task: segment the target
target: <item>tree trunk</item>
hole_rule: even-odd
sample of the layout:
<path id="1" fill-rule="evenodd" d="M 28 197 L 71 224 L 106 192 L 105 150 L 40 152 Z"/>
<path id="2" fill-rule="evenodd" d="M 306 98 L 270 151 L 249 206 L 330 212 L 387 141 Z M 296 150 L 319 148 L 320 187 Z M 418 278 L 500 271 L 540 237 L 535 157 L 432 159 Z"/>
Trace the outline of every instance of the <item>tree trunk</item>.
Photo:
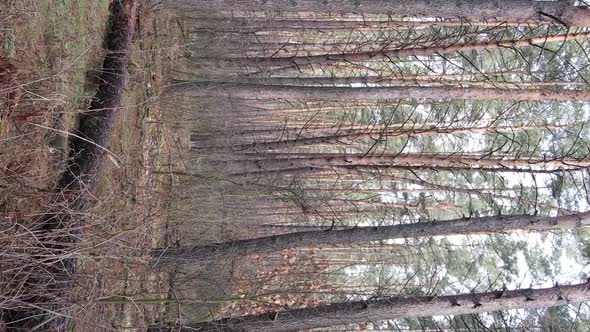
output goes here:
<path id="1" fill-rule="evenodd" d="M 376 241 L 393 239 L 464 234 L 494 233 L 520 230 L 537 231 L 543 231 L 557 229 L 572 229 L 590 224 L 590 212 L 557 217 L 545 217 L 525 215 L 480 217 L 476 218 L 463 218 L 451 220 L 373 227 L 358 227 L 340 230 L 298 232 L 272 236 L 192 247 L 184 246 L 156 249 L 151 252 L 155 264 L 164 264 L 214 260 L 230 257 L 237 257 L 256 254 L 261 255 L 292 248 L 333 245 Z"/>
<path id="2" fill-rule="evenodd" d="M 372 155 L 361 154 L 317 153 L 267 153 L 259 152 L 239 155 L 243 160 L 235 160 L 225 171 L 234 174 L 242 174 L 256 172 L 265 172 L 280 171 L 290 169 L 340 167 L 353 168 L 358 167 L 409 168 L 449 169 L 468 170 L 515 172 L 532 172 L 548 173 L 579 170 L 586 167 L 590 167 L 590 160 L 581 160 L 573 158 L 556 158 L 552 159 L 528 157 L 473 155 L 466 153 L 407 153 Z"/>
<path id="3" fill-rule="evenodd" d="M 281 77 L 261 78 L 253 77 L 246 80 L 231 80 L 235 83 L 251 83 L 275 86 L 274 85 L 331 87 L 338 86 L 407 86 L 468 87 L 482 87 L 507 89 L 517 87 L 522 89 L 527 88 L 537 88 L 546 87 L 555 88 L 563 86 L 571 86 L 586 87 L 587 83 L 583 82 L 569 81 L 532 81 L 528 82 L 512 80 L 513 81 L 475 80 L 460 79 L 454 80 L 443 80 L 440 75 L 433 75 L 427 79 L 414 79 L 410 74 L 407 78 L 399 76 L 361 76 L 339 77 Z M 228 79 L 221 79 L 219 83 L 227 83 Z M 495 76 L 492 74 L 484 79 Z M 207 82 L 212 82 L 215 80 L 210 80 Z"/>
<path id="4" fill-rule="evenodd" d="M 168 325 L 153 325 L 148 328 L 148 332 L 165 331 L 193 331 L 210 332 L 214 331 L 235 332 L 286 332 L 303 330 L 369 321 L 390 320 L 407 318 L 469 314 L 512 309 L 535 309 L 570 304 L 580 303 L 590 300 L 590 281 L 582 284 L 539 289 L 526 289 L 480 293 L 473 293 L 445 296 L 422 296 L 390 297 L 382 299 L 348 302 L 341 302 L 313 307 L 232 318 L 228 318 L 215 321 L 188 324 L 182 327 L 177 327 L 172 324 Z"/>
<path id="5" fill-rule="evenodd" d="M 206 12 L 233 11 L 269 11 L 312 12 L 370 14 L 382 14 L 402 16 L 412 16 L 450 18 L 462 17 L 481 20 L 504 20 L 514 22 L 539 21 L 553 22 L 557 20 L 572 26 L 590 26 L 590 18 L 586 10 L 573 7 L 571 1 L 563 0 L 550 2 L 546 1 L 516 0 L 400 0 L 393 1 L 387 0 L 350 0 L 328 1 L 306 0 L 150 0 L 156 7 L 171 8 L 202 11 Z"/>
<path id="6" fill-rule="evenodd" d="M 523 47 L 539 44 L 539 45 L 552 42 L 565 42 L 566 40 L 585 39 L 589 37 L 590 33 L 586 32 L 582 33 L 567 34 L 550 36 L 542 36 L 519 40 L 510 40 L 462 44 L 455 44 L 443 46 L 424 46 L 403 48 L 397 49 L 348 53 L 313 55 L 301 56 L 279 57 L 242 58 L 234 60 L 219 60 L 215 63 L 219 66 L 243 65 L 248 64 L 256 66 L 284 67 L 291 68 L 300 68 L 306 65 L 321 64 L 330 64 L 343 62 L 347 63 L 356 62 L 364 62 L 372 60 L 388 59 L 401 56 L 426 56 L 440 54 L 447 54 L 455 52 L 478 51 L 493 49 Z"/>
<path id="7" fill-rule="evenodd" d="M 293 139 L 273 140 L 266 142 L 255 142 L 243 144 L 237 144 L 232 146 L 233 149 L 241 151 L 254 148 L 261 149 L 282 149 L 321 144 L 339 144 L 350 145 L 353 141 L 366 138 L 381 139 L 391 137 L 410 137 L 436 135 L 445 135 L 449 134 L 454 135 L 468 133 L 490 133 L 515 132 L 533 129 L 555 129 L 565 127 L 557 125 L 532 125 L 518 127 L 514 126 L 480 127 L 436 128 L 438 127 L 403 129 L 378 129 L 350 130 L 346 130 L 322 136 L 310 137 L 301 137 Z M 204 147 L 207 148 L 216 148 L 214 147 Z"/>
<path id="8" fill-rule="evenodd" d="M 197 97 L 216 97 L 254 99 L 321 100 L 357 101 L 370 100 L 396 99 L 407 98 L 435 100 L 507 100 L 561 102 L 570 101 L 590 101 L 590 90 L 512 89 L 460 88 L 432 87 L 306 87 L 299 86 L 227 83 L 195 82 L 188 82 L 175 85 L 171 88 L 171 92 Z"/>
<path id="9" fill-rule="evenodd" d="M 481 189 L 471 188 L 457 187 L 429 182 L 423 179 L 417 178 L 410 178 L 397 176 L 393 176 L 380 173 L 375 173 L 372 171 L 363 171 L 356 169 L 348 169 L 339 167 L 332 170 L 341 172 L 340 176 L 347 174 L 357 176 L 365 181 L 368 178 L 376 178 L 382 181 L 390 181 L 396 183 L 404 183 L 416 185 L 426 188 L 436 189 L 445 192 L 463 193 L 469 195 L 474 195 L 499 200 L 503 200 L 512 201 L 516 200 L 524 202 L 532 206 L 537 206 L 557 211 L 561 214 L 573 214 L 577 213 L 576 211 L 545 203 L 522 196 L 518 197 L 496 193 L 498 191 L 491 188 L 486 189 L 490 191 L 482 191 Z M 521 191 L 521 188 L 516 189 Z"/>
<path id="10" fill-rule="evenodd" d="M 370 30 L 368 31 L 385 30 L 391 28 L 399 29 L 408 28 L 443 26 L 448 27 L 481 26 L 488 26 L 494 28 L 500 26 L 515 26 L 520 23 L 507 22 L 500 25 L 497 21 L 484 22 L 486 21 L 470 22 L 459 19 L 438 21 L 423 20 L 425 21 L 383 19 L 376 21 L 368 20 L 365 16 L 356 21 L 333 19 L 335 20 L 306 20 L 267 18 L 245 18 L 233 17 L 215 18 L 189 17 L 184 19 L 192 29 L 191 32 L 229 32 L 246 33 L 260 31 L 296 31 L 298 32 L 307 30 L 315 32 L 320 31 L 346 30 L 363 31 Z M 534 26 L 536 22 L 532 21 L 526 23 Z"/>

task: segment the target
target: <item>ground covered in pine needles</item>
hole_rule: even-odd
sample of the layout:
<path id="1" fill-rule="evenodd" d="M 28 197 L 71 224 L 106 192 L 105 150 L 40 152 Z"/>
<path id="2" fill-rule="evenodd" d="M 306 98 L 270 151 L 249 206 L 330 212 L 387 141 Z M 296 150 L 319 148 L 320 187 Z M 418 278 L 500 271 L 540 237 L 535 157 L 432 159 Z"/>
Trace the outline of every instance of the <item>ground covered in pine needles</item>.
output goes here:
<path id="1" fill-rule="evenodd" d="M 165 171 L 176 168 L 185 145 L 164 118 L 159 105 L 159 98 L 165 84 L 167 72 L 182 50 L 182 28 L 180 23 L 164 12 L 154 14 L 142 9 L 130 60 L 129 79 L 108 150 L 112 152 L 104 160 L 94 206 L 77 217 L 83 220 L 80 243 L 60 257 L 51 257 L 52 261 L 74 256 L 78 261 L 78 270 L 73 277 L 74 291 L 70 298 L 52 299 L 64 302 L 67 310 L 47 313 L 49 318 L 67 316 L 70 322 L 69 330 L 96 331 L 110 331 L 125 328 L 141 328 L 161 315 L 162 306 L 153 306 L 161 299 L 168 298 L 168 274 L 163 272 L 149 272 L 147 249 L 166 245 L 165 235 L 168 206 L 176 179 Z M 13 277 L 39 261 L 27 250 L 35 245 L 36 235 L 28 231 L 46 213 L 55 208 L 53 190 L 67 155 L 67 132 L 75 128 L 78 114 L 87 109 L 98 83 L 96 79 L 104 53 L 103 41 L 108 19 L 109 0 L 21 0 L 2 2 L 0 6 L 0 215 L 2 222 L 0 229 L 0 312 L 24 305 L 33 295 L 27 286 L 17 287 Z M 10 327 L 8 316 L 1 315 L 0 330 Z M 31 270 L 42 271 L 42 267 L 36 266 Z M 44 292 L 41 284 L 36 291 Z"/>

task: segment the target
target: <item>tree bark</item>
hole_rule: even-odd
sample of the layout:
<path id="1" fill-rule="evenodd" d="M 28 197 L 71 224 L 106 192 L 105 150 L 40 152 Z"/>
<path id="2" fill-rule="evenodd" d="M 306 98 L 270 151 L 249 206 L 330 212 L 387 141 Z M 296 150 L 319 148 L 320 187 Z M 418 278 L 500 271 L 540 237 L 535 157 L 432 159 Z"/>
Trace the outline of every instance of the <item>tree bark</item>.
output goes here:
<path id="1" fill-rule="evenodd" d="M 568 81 L 502 81 L 487 79 L 494 76 L 492 74 L 484 80 L 446 80 L 441 78 L 441 75 L 433 75 L 427 79 L 414 79 L 409 74 L 407 78 L 402 77 L 372 76 L 332 77 L 283 77 L 261 78 L 253 77 L 246 80 L 233 80 L 230 82 L 243 84 L 250 83 L 274 86 L 288 85 L 289 86 L 323 87 L 346 86 L 415 86 L 419 87 L 424 86 L 435 87 L 462 87 L 466 88 L 475 87 L 493 88 L 508 89 L 517 87 L 521 89 L 537 88 L 536 89 L 544 87 L 557 88 L 563 86 L 577 86 L 582 88 L 587 86 L 586 82 Z M 228 83 L 228 79 L 221 79 L 219 83 Z M 214 80 L 210 80 L 206 82 L 214 82 Z"/>
<path id="2" fill-rule="evenodd" d="M 442 221 L 425 222 L 390 226 L 368 227 L 358 227 L 341 230 L 298 232 L 252 239 L 218 243 L 202 246 L 184 246 L 154 249 L 152 253 L 154 264 L 158 265 L 203 261 L 257 254 L 261 255 L 292 248 L 346 244 L 405 238 L 452 235 L 459 234 L 474 234 L 504 232 L 520 230 L 535 231 L 543 231 L 557 229 L 572 229 L 590 224 L 590 212 L 557 217 L 545 217 L 526 215 L 500 216 L 494 216 L 474 218 L 464 218 Z"/>
<path id="3" fill-rule="evenodd" d="M 202 31 L 209 32 L 229 32 L 246 33 L 258 31 L 294 31 L 299 32 L 308 30 L 313 32 L 338 30 L 373 31 L 391 28 L 399 29 L 408 28 L 442 26 L 450 27 L 477 26 L 488 26 L 492 27 L 503 26 L 516 26 L 520 24 L 515 22 L 508 22 L 500 24 L 496 21 L 487 22 L 481 21 L 471 22 L 459 19 L 430 21 L 426 20 L 422 21 L 382 19 L 377 21 L 371 20 L 365 17 L 361 17 L 355 21 L 333 19 L 335 20 L 322 20 L 316 19 L 312 20 L 294 19 L 289 20 L 285 19 L 267 18 L 241 18 L 233 17 L 215 18 L 189 17 L 185 19 L 190 27 L 192 28 L 191 32 L 198 32 Z M 528 22 L 522 22 L 534 26 L 536 22 L 532 21 Z"/>
<path id="4" fill-rule="evenodd" d="M 100 76 L 100 84 L 87 112 L 81 112 L 78 129 L 70 144 L 70 158 L 58 186 L 62 190 L 75 190 L 92 191 L 97 181 L 103 156 L 110 139 L 113 124 L 117 116 L 124 87 L 126 83 L 128 59 L 136 22 L 135 18 L 139 6 L 136 1 L 131 0 L 127 1 L 120 1 L 112 6 L 113 16 L 111 20 L 112 24 L 111 30 L 107 37 L 107 51 Z"/>
<path id="5" fill-rule="evenodd" d="M 556 286 L 551 288 L 533 289 L 526 289 L 480 293 L 470 293 L 447 296 L 421 296 L 389 297 L 381 299 L 361 301 L 335 303 L 307 308 L 288 310 L 263 314 L 229 318 L 208 322 L 192 323 L 179 327 L 173 324 L 153 325 L 148 328 L 148 332 L 181 331 L 193 331 L 210 332 L 214 331 L 233 332 L 286 332 L 303 330 L 369 321 L 389 320 L 407 318 L 469 314 L 512 309 L 535 309 L 570 304 L 580 303 L 590 300 L 590 282 L 567 286 Z"/>
<path id="6" fill-rule="evenodd" d="M 496 156 L 492 155 L 461 153 L 405 153 L 376 155 L 356 154 L 324 153 L 269 153 L 260 152 L 256 153 L 245 153 L 241 155 L 242 160 L 236 160 L 225 170 L 230 173 L 239 174 L 254 172 L 264 172 L 279 171 L 289 169 L 342 167 L 351 168 L 360 167 L 419 168 L 443 169 L 454 168 L 458 170 L 480 169 L 487 171 L 520 172 L 524 171 L 529 172 L 539 171 L 544 173 L 570 170 L 574 171 L 590 166 L 590 160 L 570 158 L 555 158 L 551 159 L 530 157 Z"/>
<path id="7" fill-rule="evenodd" d="M 564 42 L 568 40 L 585 39 L 590 36 L 589 32 L 548 36 L 542 36 L 519 40 L 507 40 L 477 43 L 459 44 L 455 44 L 443 46 L 428 46 L 412 47 L 396 49 L 348 53 L 314 55 L 283 57 L 267 57 L 241 58 L 233 60 L 214 60 L 218 66 L 229 66 L 237 64 L 241 65 L 250 64 L 254 66 L 264 66 L 290 68 L 300 68 L 306 65 L 360 62 L 364 62 L 374 60 L 386 59 L 403 56 L 426 56 L 440 54 L 447 54 L 455 52 L 478 51 L 503 48 L 507 48 L 524 47 L 538 44 L 539 45 L 554 42 Z"/>
<path id="8" fill-rule="evenodd" d="M 342 102 L 351 101 L 376 100 L 409 98 L 433 100 L 508 100 L 533 101 L 560 102 L 573 101 L 590 101 L 590 90 L 568 90 L 530 89 L 503 89 L 469 88 L 421 87 L 308 87 L 285 85 L 271 85 L 240 83 L 190 82 L 174 85 L 170 91 L 176 94 L 182 94 L 197 97 L 217 97 L 251 99 L 324 100 L 338 100 Z"/>
<path id="9" fill-rule="evenodd" d="M 572 6 L 572 1 L 560 0 L 551 2 L 543 1 L 519 0 L 401 0 L 394 1 L 384 0 L 350 0 L 328 1 L 306 0 L 150 0 L 157 7 L 203 11 L 207 12 L 232 11 L 279 11 L 302 12 L 318 12 L 368 14 L 383 14 L 399 16 L 414 16 L 448 18 L 454 18 L 461 17 L 480 20 L 502 20 L 514 22 L 539 21 L 551 22 L 560 21 L 571 26 L 590 26 L 590 17 L 586 10 Z"/>
<path id="10" fill-rule="evenodd" d="M 348 145 L 356 140 L 366 138 L 380 139 L 390 137 L 410 137 L 436 135 L 445 135 L 449 134 L 454 135 L 466 133 L 490 133 L 515 132 L 533 129 L 552 129 L 561 128 L 565 126 L 546 125 L 517 126 L 480 127 L 436 128 L 438 127 L 403 129 L 389 129 L 385 128 L 382 130 L 377 129 L 361 130 L 347 130 L 326 135 L 313 137 L 302 137 L 293 139 L 275 140 L 270 140 L 267 142 L 254 142 L 250 143 L 233 145 L 232 148 L 241 151 L 254 148 L 261 149 L 282 149 L 320 144 L 343 144 Z M 208 148 L 216 148 L 214 147 L 205 147 Z"/>

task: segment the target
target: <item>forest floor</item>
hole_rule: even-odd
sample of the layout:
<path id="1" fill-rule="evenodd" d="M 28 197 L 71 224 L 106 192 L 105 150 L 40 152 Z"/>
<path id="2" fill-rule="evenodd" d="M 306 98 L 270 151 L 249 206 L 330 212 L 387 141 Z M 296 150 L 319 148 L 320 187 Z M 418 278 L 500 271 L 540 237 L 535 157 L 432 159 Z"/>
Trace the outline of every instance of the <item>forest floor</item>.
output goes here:
<path id="1" fill-rule="evenodd" d="M 96 197 L 98 203 L 84 215 L 83 238 L 75 255 L 79 258 L 79 269 L 75 279 L 76 289 L 70 313 L 74 331 L 106 331 L 139 329 L 156 317 L 163 306 L 141 305 L 135 300 L 141 298 L 143 303 L 168 297 L 168 275 L 149 272 L 146 255 L 148 248 L 165 245 L 166 213 L 175 179 L 164 171 L 175 167 L 178 157 L 186 145 L 164 120 L 159 104 L 159 97 L 164 87 L 165 75 L 182 50 L 182 27 L 180 22 L 163 12 L 151 13 L 142 9 L 130 59 L 130 78 L 124 93 L 121 108 L 108 149 L 115 155 L 105 159 Z M 4 231 L 17 229 L 15 225 L 26 226 L 49 209 L 52 201 L 52 190 L 64 161 L 66 144 L 58 134 L 75 128 L 78 113 L 87 108 L 96 88 L 95 76 L 104 56 L 102 45 L 107 25 L 109 0 L 10 0 L 0 3 L 0 140 L 0 218 L 4 221 L 0 233 L 0 246 L 6 254 L 15 241 Z M 2 300 L 14 296 L 15 292 L 0 294 Z"/>

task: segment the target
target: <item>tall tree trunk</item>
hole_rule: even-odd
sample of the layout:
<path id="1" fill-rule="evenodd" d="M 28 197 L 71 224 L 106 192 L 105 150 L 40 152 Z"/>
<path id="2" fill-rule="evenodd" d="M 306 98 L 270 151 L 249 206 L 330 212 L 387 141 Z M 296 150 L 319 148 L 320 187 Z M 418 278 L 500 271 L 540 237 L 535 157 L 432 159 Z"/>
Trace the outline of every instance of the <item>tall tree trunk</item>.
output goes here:
<path id="1" fill-rule="evenodd" d="M 369 321 L 389 320 L 407 318 L 468 314 L 513 309 L 535 309 L 570 304 L 580 303 L 590 300 L 590 281 L 582 284 L 539 289 L 526 289 L 480 293 L 473 293 L 445 296 L 422 296 L 390 297 L 382 299 L 350 302 L 341 302 L 307 308 L 287 310 L 256 315 L 228 318 L 215 321 L 188 324 L 183 327 L 177 327 L 172 324 L 168 325 L 153 325 L 148 328 L 148 332 L 165 331 L 193 331 L 210 332 L 214 331 L 233 332 L 286 332 L 303 330 Z"/>
<path id="2" fill-rule="evenodd" d="M 258 254 L 266 254 L 291 248 L 345 244 L 393 239 L 462 234 L 473 234 L 503 232 L 520 230 L 541 231 L 556 229 L 572 229 L 590 224 L 590 212 L 557 217 L 545 217 L 525 215 L 479 217 L 396 225 L 392 226 L 366 227 L 358 227 L 340 230 L 298 232 L 252 239 L 218 243 L 202 246 L 184 246 L 155 249 L 151 252 L 155 264 L 165 264 L 212 260 L 230 257 Z"/>
<path id="3" fill-rule="evenodd" d="M 283 57 L 242 58 L 238 60 L 220 60 L 216 61 L 217 65 L 229 66 L 239 64 L 239 65 L 250 64 L 258 66 L 263 66 L 301 68 L 302 66 L 316 64 L 329 64 L 343 62 L 363 62 L 372 60 L 387 59 L 402 56 L 426 56 L 438 54 L 447 54 L 455 52 L 478 51 L 493 49 L 522 47 L 553 42 L 563 42 L 567 40 L 585 39 L 590 36 L 589 32 L 548 36 L 542 36 L 519 40 L 508 40 L 477 43 L 456 44 L 441 46 L 423 46 L 402 48 L 396 49 L 348 53 L 314 55 Z"/>
<path id="4" fill-rule="evenodd" d="M 535 172 L 548 173 L 579 170 L 586 167 L 590 167 L 590 160 L 581 160 L 573 158 L 556 158 L 552 159 L 529 157 L 497 156 L 480 154 L 474 155 L 467 153 L 405 153 L 376 155 L 358 154 L 320 153 L 259 153 L 247 153 L 240 155 L 241 160 L 237 160 L 226 169 L 229 173 L 242 174 L 254 172 L 263 172 L 280 171 L 290 169 L 338 167 L 354 168 L 359 167 L 408 168 L 416 168 L 445 169 L 454 168 L 458 170 L 470 170 L 516 172 Z"/>
<path id="5" fill-rule="evenodd" d="M 250 143 L 233 145 L 232 148 L 242 151 L 246 149 L 254 148 L 263 149 L 282 149 L 305 146 L 320 144 L 343 144 L 348 145 L 358 139 L 368 138 L 379 139 L 390 137 L 409 137 L 452 134 L 453 135 L 465 133 L 489 133 L 516 132 L 524 130 L 537 129 L 553 129 L 565 127 L 557 125 L 533 125 L 517 127 L 515 126 L 479 127 L 437 128 L 438 127 L 403 129 L 391 129 L 385 128 L 382 130 L 375 130 L 371 128 L 362 130 L 346 130 L 322 136 L 310 137 L 301 137 L 293 139 L 275 140 L 270 140 L 267 142 L 254 142 Z M 213 147 L 204 147 L 207 148 L 215 148 Z"/>
<path id="6" fill-rule="evenodd" d="M 421 21 L 411 20 L 392 20 L 382 19 L 377 21 L 373 21 L 359 16 L 360 20 L 355 21 L 334 19 L 332 20 L 322 20 L 316 19 L 312 20 L 294 19 L 289 20 L 280 18 L 244 18 L 234 17 L 214 18 L 192 17 L 184 18 L 188 25 L 192 28 L 191 32 L 199 31 L 230 32 L 247 33 L 257 31 L 303 31 L 307 30 L 315 32 L 322 31 L 345 30 L 363 31 L 380 30 L 391 28 L 401 29 L 408 28 L 441 26 L 452 27 L 462 27 L 471 25 L 476 26 L 488 26 L 493 28 L 501 26 L 515 26 L 519 24 L 514 22 L 507 22 L 500 25 L 497 21 L 493 21 L 487 22 L 483 21 L 469 22 L 461 19 L 432 21 L 428 20 Z M 534 26 L 536 22 L 532 21 L 526 23 Z"/>
<path id="7" fill-rule="evenodd" d="M 393 1 L 387 0 L 350 0 L 328 1 L 306 0 L 150 0 L 155 6 L 182 9 L 186 9 L 209 12 L 214 11 L 279 11 L 302 12 L 319 12 L 369 14 L 385 14 L 403 16 L 413 16 L 451 18 L 462 17 L 481 20 L 504 20 L 518 22 L 539 20 L 549 22 L 561 21 L 568 25 L 577 26 L 590 26 L 590 18 L 586 10 L 573 7 L 571 1 L 561 0 L 552 2 L 544 1 L 518 0 L 400 0 Z"/>
<path id="8" fill-rule="evenodd" d="M 513 80 L 509 81 L 479 80 L 443 80 L 440 75 L 433 75 L 428 79 L 416 79 L 411 77 L 414 75 L 408 75 L 408 78 L 391 76 L 361 76 L 339 77 L 283 77 L 261 78 L 254 77 L 243 80 L 232 80 L 232 82 L 239 83 L 253 83 L 267 85 L 314 86 L 324 87 L 343 86 L 373 86 L 377 85 L 388 86 L 419 86 L 426 85 L 431 86 L 454 87 L 476 87 L 499 88 L 505 89 L 517 87 L 522 89 L 527 88 L 531 88 L 571 86 L 586 87 L 586 82 L 566 81 L 538 81 L 526 82 Z M 219 82 L 228 82 L 227 79 L 222 78 Z"/>
<path id="9" fill-rule="evenodd" d="M 590 90 L 559 90 L 537 89 L 502 89 L 468 88 L 424 87 L 309 87 L 298 86 L 228 83 L 198 82 L 187 82 L 175 85 L 171 88 L 171 92 L 198 97 L 218 97 L 252 99 L 323 100 L 355 101 L 409 98 L 435 100 L 509 100 L 532 101 L 590 101 Z"/>

